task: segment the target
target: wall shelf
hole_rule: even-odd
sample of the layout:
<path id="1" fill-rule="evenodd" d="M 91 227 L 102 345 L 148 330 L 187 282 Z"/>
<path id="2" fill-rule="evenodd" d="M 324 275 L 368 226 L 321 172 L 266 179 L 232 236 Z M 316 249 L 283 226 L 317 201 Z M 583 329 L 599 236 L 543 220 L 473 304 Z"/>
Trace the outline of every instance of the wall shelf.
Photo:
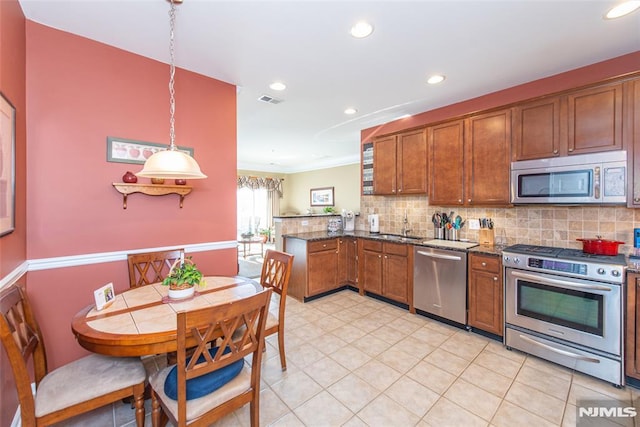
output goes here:
<path id="1" fill-rule="evenodd" d="M 123 209 L 127 209 L 127 198 L 129 194 L 140 193 L 152 196 L 161 196 L 171 194 L 178 194 L 180 197 L 180 208 L 184 207 L 183 206 L 184 197 L 191 192 L 193 186 L 179 185 L 153 184 L 113 183 L 114 188 L 120 193 L 123 194 Z"/>

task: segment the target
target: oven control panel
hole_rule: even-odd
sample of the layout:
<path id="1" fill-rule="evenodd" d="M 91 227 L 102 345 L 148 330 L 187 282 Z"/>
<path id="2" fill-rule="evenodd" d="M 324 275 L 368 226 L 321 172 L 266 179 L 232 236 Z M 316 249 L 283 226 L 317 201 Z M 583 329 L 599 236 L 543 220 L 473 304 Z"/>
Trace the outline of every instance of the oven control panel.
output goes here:
<path id="1" fill-rule="evenodd" d="M 587 275 L 587 265 L 585 264 L 568 262 L 564 261 L 546 259 L 529 257 L 527 263 L 528 267 L 540 269 L 549 270 L 560 272 L 577 274 L 582 275 Z"/>
<path id="2" fill-rule="evenodd" d="M 590 261 L 584 262 L 555 258 L 503 252 L 503 266 L 507 268 L 514 268 L 526 271 L 539 272 L 546 272 L 550 274 L 556 274 L 559 276 L 565 276 L 588 279 L 612 283 L 624 283 L 624 270 L 625 266 L 614 264 L 607 264 Z"/>

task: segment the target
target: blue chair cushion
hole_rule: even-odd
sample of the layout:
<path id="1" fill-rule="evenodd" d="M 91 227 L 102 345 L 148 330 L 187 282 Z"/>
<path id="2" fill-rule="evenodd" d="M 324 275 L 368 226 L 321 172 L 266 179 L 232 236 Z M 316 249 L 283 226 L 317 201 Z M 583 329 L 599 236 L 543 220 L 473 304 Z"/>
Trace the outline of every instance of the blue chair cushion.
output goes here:
<path id="1" fill-rule="evenodd" d="M 186 387 L 186 396 L 187 400 L 195 399 L 207 395 L 220 388 L 233 379 L 241 372 L 244 363 L 244 359 L 240 359 L 222 368 L 201 376 L 187 380 Z M 177 366 L 174 366 L 171 370 L 166 378 L 164 386 L 164 391 L 167 396 L 172 399 L 177 400 Z M 215 347 L 208 350 L 213 358 L 219 348 Z M 198 363 L 204 362 L 204 356 L 202 355 L 198 358 Z M 222 354 L 227 354 L 230 350 L 227 346 Z M 189 358 L 186 362 L 189 363 Z"/>

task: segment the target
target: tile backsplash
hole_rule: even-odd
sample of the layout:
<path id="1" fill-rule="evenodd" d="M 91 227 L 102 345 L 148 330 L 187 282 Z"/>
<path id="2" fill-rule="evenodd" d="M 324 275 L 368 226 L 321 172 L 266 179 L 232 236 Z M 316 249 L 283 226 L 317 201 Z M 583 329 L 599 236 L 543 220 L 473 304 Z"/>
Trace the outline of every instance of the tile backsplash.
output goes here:
<path id="1" fill-rule="evenodd" d="M 454 215 L 459 215 L 465 220 L 476 218 L 493 218 L 496 242 L 506 239 L 506 244 L 521 243 L 573 248 L 582 248 L 582 244 L 577 238 L 593 238 L 600 236 L 605 239 L 610 239 L 625 242 L 620 248 L 620 253 L 631 254 L 633 250 L 633 229 L 640 226 L 640 209 L 631 209 L 624 207 L 609 207 L 587 206 L 583 207 L 543 206 L 520 206 L 512 208 L 467 208 L 430 206 L 425 196 L 361 196 L 361 214 L 356 223 L 357 230 L 368 230 L 367 215 L 374 212 L 379 215 L 380 231 L 384 233 L 400 233 L 403 227 L 403 219 L 406 212 L 411 234 L 432 238 L 434 234 L 434 228 L 431 219 L 433 213 L 454 211 Z M 460 231 L 459 237 L 478 241 L 478 230 L 469 230 L 468 221 Z"/>

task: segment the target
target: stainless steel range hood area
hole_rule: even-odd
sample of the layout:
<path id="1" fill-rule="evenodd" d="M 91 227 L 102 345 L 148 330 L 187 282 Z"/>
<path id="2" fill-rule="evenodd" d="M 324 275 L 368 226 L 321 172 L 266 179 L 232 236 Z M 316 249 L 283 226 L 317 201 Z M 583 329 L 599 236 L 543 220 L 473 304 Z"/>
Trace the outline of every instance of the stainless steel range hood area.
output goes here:
<path id="1" fill-rule="evenodd" d="M 516 205 L 523 204 L 581 205 L 587 204 L 608 205 L 624 205 L 627 201 L 627 151 L 612 151 L 608 152 L 512 162 L 511 167 L 511 202 Z"/>

